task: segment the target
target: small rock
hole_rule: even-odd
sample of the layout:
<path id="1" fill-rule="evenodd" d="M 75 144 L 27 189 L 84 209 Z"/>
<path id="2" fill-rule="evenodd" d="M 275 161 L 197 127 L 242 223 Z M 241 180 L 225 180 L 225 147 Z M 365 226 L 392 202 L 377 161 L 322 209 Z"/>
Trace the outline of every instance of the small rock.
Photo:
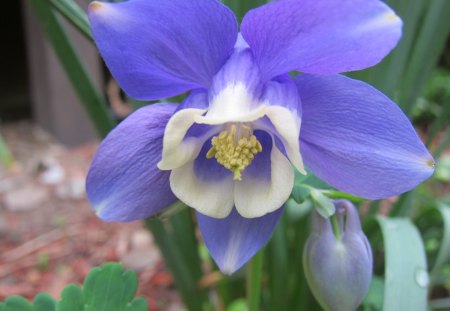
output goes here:
<path id="1" fill-rule="evenodd" d="M 151 236 L 148 231 L 143 229 L 135 232 L 131 238 L 131 247 L 130 251 L 121 258 L 121 261 L 125 267 L 137 271 L 141 271 L 147 268 L 152 267 L 161 259 L 160 254 L 157 248 L 154 244 Z"/>
<path id="2" fill-rule="evenodd" d="M 8 192 L 4 196 L 4 205 L 8 210 L 16 212 L 20 212 L 32 210 L 40 207 L 49 197 L 49 192 L 46 188 L 40 187 L 33 185 L 28 185 L 23 188 Z"/>
<path id="3" fill-rule="evenodd" d="M 85 180 L 80 178 L 81 179 L 73 179 L 59 186 L 56 191 L 57 196 L 62 199 L 84 199 L 85 197 Z"/>
<path id="4" fill-rule="evenodd" d="M 55 163 L 46 163 L 45 167 L 43 171 L 39 176 L 39 181 L 44 184 L 49 185 L 56 185 L 60 183 L 64 180 L 65 176 L 65 172 L 64 170 L 59 164 Z"/>

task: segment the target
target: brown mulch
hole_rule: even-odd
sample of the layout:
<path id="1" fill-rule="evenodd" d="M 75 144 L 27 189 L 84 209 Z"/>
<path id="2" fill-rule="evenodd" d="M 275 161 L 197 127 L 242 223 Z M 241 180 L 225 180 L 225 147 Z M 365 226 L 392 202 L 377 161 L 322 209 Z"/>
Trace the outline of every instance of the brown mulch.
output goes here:
<path id="1" fill-rule="evenodd" d="M 148 301 L 150 310 L 179 310 L 181 305 L 180 300 L 173 286 L 172 277 L 165 267 L 151 236 L 139 222 L 125 224 L 101 222 L 89 207 L 84 190 L 84 180 L 97 144 L 84 145 L 77 148 L 67 149 L 54 141 L 47 133 L 27 122 L 2 126 L 0 130 L 15 159 L 14 165 L 8 169 L 0 168 L 0 301 L 11 295 L 21 295 L 31 300 L 37 293 L 44 291 L 58 299 L 63 287 L 70 283 L 81 283 L 91 268 L 109 261 L 118 261 L 138 273 L 140 282 L 138 295 L 144 296 Z"/>

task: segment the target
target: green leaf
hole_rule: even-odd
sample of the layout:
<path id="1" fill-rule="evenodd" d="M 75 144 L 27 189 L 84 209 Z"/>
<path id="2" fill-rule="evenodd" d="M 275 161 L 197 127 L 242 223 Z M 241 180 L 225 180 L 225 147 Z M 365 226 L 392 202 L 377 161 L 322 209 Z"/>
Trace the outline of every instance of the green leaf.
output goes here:
<path id="1" fill-rule="evenodd" d="M 78 56 L 75 48 L 70 39 L 67 35 L 61 23 L 57 18 L 52 10 L 46 0 L 30 0 L 32 6 L 58 58 L 82 103 L 86 111 L 97 131 L 101 136 L 105 136 L 113 128 L 115 124 L 107 109 L 106 103 L 104 99 L 96 89 L 91 78 L 82 61 Z"/>
<path id="2" fill-rule="evenodd" d="M 428 293 L 428 279 L 427 266 L 424 247 L 422 240 L 417 229 L 409 219 L 377 217 L 381 229 L 383 237 L 385 252 L 385 286 L 383 311 L 396 311 L 400 310 L 417 311 L 421 311 L 426 310 Z"/>
<path id="3" fill-rule="evenodd" d="M 84 310 L 84 299 L 82 290 L 78 285 L 72 284 L 65 287 L 61 294 L 61 301 L 57 305 L 56 311 L 80 311 Z"/>
<path id="4" fill-rule="evenodd" d="M 77 285 L 70 285 L 63 290 L 62 299 L 57 305 L 56 311 L 147 311 L 147 304 L 144 298 L 139 298 L 132 301 L 136 293 L 138 285 L 138 279 L 134 272 L 125 270 L 122 265 L 114 263 L 108 263 L 100 267 L 94 268 L 87 277 L 84 283 L 82 291 Z"/>
<path id="5" fill-rule="evenodd" d="M 433 68 L 437 63 L 447 40 L 448 35 L 450 31 L 450 19 L 446 18 L 450 15 L 450 1 L 446 0 L 434 0 L 428 2 L 428 9 L 426 12 L 420 29 L 416 35 L 416 41 L 414 45 L 407 69 L 402 77 L 402 95 L 400 98 L 400 103 L 408 115 L 413 108 L 417 98 L 423 90 L 426 82 Z"/>
<path id="6" fill-rule="evenodd" d="M 56 306 L 56 302 L 52 297 L 45 293 L 41 293 L 36 296 L 34 300 L 33 311 L 54 311 Z"/>
<path id="7" fill-rule="evenodd" d="M 437 209 L 442 217 L 443 223 L 443 230 L 442 239 L 437 257 L 433 267 L 430 273 L 432 277 L 438 276 L 441 272 L 442 267 L 447 263 L 450 262 L 450 207 L 442 204 Z"/>
<path id="8" fill-rule="evenodd" d="M 334 214 L 335 212 L 335 207 L 332 201 L 319 190 L 312 188 L 311 189 L 311 197 L 315 205 L 315 207 L 318 213 L 323 216 L 323 217 L 328 218 Z"/>
<path id="9" fill-rule="evenodd" d="M 227 311 L 246 311 L 248 310 L 246 302 L 244 299 L 240 299 L 236 300 L 228 306 Z"/>
<path id="10" fill-rule="evenodd" d="M 93 40 L 88 19 L 86 14 L 84 10 L 80 8 L 74 0 L 48 0 L 51 5 L 56 9 L 70 22 L 87 38 L 90 40 Z"/>
<path id="11" fill-rule="evenodd" d="M 10 296 L 12 297 L 8 297 L 4 303 L 0 303 L 0 311 L 33 311 L 33 308 L 30 302 L 28 302 L 25 298 L 18 296 Z"/>
<path id="12" fill-rule="evenodd" d="M 368 293 L 364 300 L 363 305 L 363 309 L 364 311 L 368 310 L 382 310 L 382 306 L 384 298 L 384 290 L 385 290 L 383 281 L 380 277 L 376 276 L 375 275 L 372 279 Z"/>

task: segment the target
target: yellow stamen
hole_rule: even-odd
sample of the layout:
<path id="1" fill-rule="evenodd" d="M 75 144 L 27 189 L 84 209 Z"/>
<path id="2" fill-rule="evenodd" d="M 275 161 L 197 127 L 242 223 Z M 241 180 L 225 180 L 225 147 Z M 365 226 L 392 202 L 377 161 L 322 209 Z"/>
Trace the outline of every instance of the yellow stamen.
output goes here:
<path id="1" fill-rule="evenodd" d="M 233 172 L 234 176 L 234 180 L 241 180 L 242 176 L 241 175 L 242 171 L 249 165 L 250 165 L 256 155 L 262 151 L 262 146 L 253 133 L 251 128 L 246 125 L 242 125 L 238 134 L 236 133 L 237 131 L 236 125 L 233 124 L 229 130 L 222 131 L 218 136 L 213 137 L 211 141 L 213 147 L 207 152 L 206 157 L 209 159 L 216 157 L 217 162 Z"/>

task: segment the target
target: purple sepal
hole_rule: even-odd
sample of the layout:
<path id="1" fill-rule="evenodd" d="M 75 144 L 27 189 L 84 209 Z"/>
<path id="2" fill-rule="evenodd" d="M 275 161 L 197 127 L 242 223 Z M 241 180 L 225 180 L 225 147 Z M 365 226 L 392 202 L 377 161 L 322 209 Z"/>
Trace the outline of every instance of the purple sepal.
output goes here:
<path id="1" fill-rule="evenodd" d="M 431 176 L 434 170 L 434 160 L 419 138 L 410 122 L 397 105 L 380 92 L 368 84 L 339 75 L 319 76 L 304 74 L 296 79 L 303 108 L 302 126 L 300 134 L 301 150 L 304 161 L 313 173 L 337 189 L 369 199 L 381 199 L 397 195 L 410 190 Z"/>
<path id="2" fill-rule="evenodd" d="M 231 10 L 218 1 L 212 0 L 173 0 L 169 1 L 151 0 L 131 0 L 126 2 L 112 3 L 92 2 L 89 11 L 89 17 L 95 42 L 107 66 L 122 88 L 132 97 L 144 100 L 150 100 L 173 96 L 188 90 L 201 87 L 208 88 L 212 82 L 213 77 L 219 70 L 232 52 L 237 38 L 237 21 Z"/>
<path id="3" fill-rule="evenodd" d="M 86 188 L 89 201 L 99 217 L 106 221 L 118 221 L 123 222 L 132 221 L 144 218 L 156 213 L 177 200 L 170 189 L 169 180 L 170 171 L 160 171 L 156 165 L 161 158 L 162 142 L 165 126 L 177 107 L 173 104 L 154 104 L 138 110 L 129 116 L 113 130 L 109 134 L 102 142 L 95 156 L 87 177 Z"/>
<path id="4" fill-rule="evenodd" d="M 395 47 L 401 36 L 402 21 L 383 1 L 373 0 L 281 0 L 272 2 L 250 11 L 245 16 L 241 25 L 241 32 L 254 54 L 255 58 L 261 69 L 264 80 L 268 80 L 273 77 L 294 70 L 299 70 L 306 73 L 329 74 L 362 69 L 375 65 Z"/>

